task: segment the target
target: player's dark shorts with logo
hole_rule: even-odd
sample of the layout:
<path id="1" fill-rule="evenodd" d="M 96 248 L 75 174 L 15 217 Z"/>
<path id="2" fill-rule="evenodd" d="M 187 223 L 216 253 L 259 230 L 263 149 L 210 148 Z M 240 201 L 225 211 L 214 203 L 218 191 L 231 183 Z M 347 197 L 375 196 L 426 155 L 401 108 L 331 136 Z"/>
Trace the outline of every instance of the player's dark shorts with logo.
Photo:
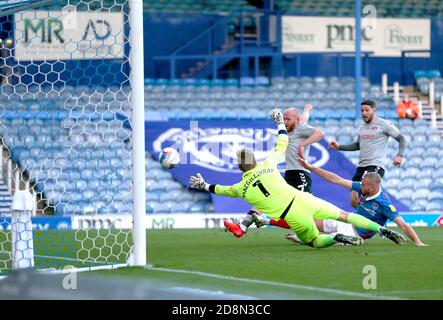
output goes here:
<path id="1" fill-rule="evenodd" d="M 286 170 L 284 178 L 288 184 L 301 191 L 304 192 L 312 193 L 312 181 L 310 173 L 306 171 L 300 170 Z"/>
<path id="2" fill-rule="evenodd" d="M 356 181 L 360 182 L 366 172 L 375 172 L 379 174 L 381 178 L 382 177 L 383 177 L 385 173 L 385 171 L 382 167 L 376 166 L 368 166 L 364 167 L 357 167 L 357 169 L 354 176 L 353 175 L 352 181 Z"/>

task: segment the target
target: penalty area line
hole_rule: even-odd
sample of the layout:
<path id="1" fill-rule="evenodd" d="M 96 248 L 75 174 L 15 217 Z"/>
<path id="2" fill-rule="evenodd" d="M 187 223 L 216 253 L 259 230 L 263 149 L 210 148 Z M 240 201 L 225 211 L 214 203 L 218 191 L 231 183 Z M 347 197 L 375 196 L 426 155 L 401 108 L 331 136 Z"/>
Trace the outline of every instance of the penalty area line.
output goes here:
<path id="1" fill-rule="evenodd" d="M 217 279 L 226 280 L 238 281 L 248 283 L 258 284 L 265 285 L 288 288 L 293 289 L 297 289 L 309 291 L 322 293 L 359 298 L 379 299 L 388 300 L 404 300 L 404 298 L 392 296 L 380 295 L 369 294 L 337 289 L 331 289 L 319 287 L 305 285 L 301 285 L 277 282 L 271 281 L 237 277 L 203 272 L 177 269 L 172 269 L 149 266 L 146 266 L 145 269 L 149 270 L 173 273 L 177 273 L 188 274 Z"/>

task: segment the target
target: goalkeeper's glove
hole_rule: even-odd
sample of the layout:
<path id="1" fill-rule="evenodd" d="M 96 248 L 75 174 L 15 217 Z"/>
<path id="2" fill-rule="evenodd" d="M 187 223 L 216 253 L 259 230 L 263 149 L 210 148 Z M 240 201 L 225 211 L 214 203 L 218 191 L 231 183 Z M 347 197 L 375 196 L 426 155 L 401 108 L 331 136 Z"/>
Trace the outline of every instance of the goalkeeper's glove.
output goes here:
<path id="1" fill-rule="evenodd" d="M 278 125 L 282 124 L 284 123 L 283 116 L 282 112 L 281 112 L 280 108 L 276 108 L 272 110 L 271 109 L 270 115 L 269 113 L 271 120 L 273 120 Z"/>
<path id="2" fill-rule="evenodd" d="M 197 173 L 197 176 L 191 176 L 189 181 L 190 187 L 196 189 L 200 190 L 204 190 L 209 191 L 209 187 L 210 185 L 204 181 L 204 180 L 200 173 Z"/>

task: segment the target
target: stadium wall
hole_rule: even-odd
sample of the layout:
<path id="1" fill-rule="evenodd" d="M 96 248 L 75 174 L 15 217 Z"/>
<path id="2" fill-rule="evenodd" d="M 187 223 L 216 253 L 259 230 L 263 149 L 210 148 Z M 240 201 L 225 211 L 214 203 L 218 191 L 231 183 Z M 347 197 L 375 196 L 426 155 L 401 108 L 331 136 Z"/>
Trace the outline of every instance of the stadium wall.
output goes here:
<path id="1" fill-rule="evenodd" d="M 239 120 L 209 121 L 192 121 L 178 120 L 173 122 L 155 121 L 145 122 L 145 140 L 146 150 L 156 158 L 159 152 L 166 147 L 173 147 L 179 151 L 181 160 L 181 166 L 170 170 L 171 174 L 186 187 L 189 177 L 199 171 L 209 183 L 217 183 L 223 185 L 231 185 L 241 180 L 241 173 L 238 169 L 235 154 L 232 150 L 236 150 L 243 146 L 254 150 L 257 162 L 265 160 L 268 154 L 275 146 L 276 132 L 275 126 L 271 121 L 265 120 L 243 121 Z M 326 140 L 322 140 L 310 147 L 309 161 L 350 180 L 355 172 L 355 166 L 340 152 L 335 152 L 328 148 Z M 312 176 L 313 193 L 317 196 L 328 201 L 341 208 L 348 211 L 354 211 L 349 202 L 349 191 L 342 187 L 330 184 L 316 175 Z M 247 212 L 251 206 L 241 199 L 220 196 L 212 194 L 215 213 L 230 213 Z M 405 212 L 410 210 L 408 206 L 390 195 L 391 200 L 400 212 Z M 282 172 L 286 169 L 282 163 L 279 168 Z"/>
<path id="2" fill-rule="evenodd" d="M 87 230 L 92 229 L 130 229 L 132 226 L 132 215 L 128 214 L 114 214 L 110 215 L 79 216 L 55 217 L 32 217 L 33 230 L 41 231 L 46 230 L 78 230 L 83 229 Z M 244 217 L 244 213 L 230 214 L 208 214 L 203 213 L 199 214 L 152 214 L 146 215 L 146 229 L 182 229 L 195 228 L 202 229 L 223 228 L 223 221 L 226 219 L 240 219 Z M 402 213 L 402 216 L 409 225 L 416 227 L 430 227 L 443 226 L 443 213 L 434 212 L 432 213 Z M 0 225 L 0 231 L 6 231 L 11 229 L 10 219 L 4 219 Z M 389 221 L 388 226 L 393 226 L 396 224 Z"/>
<path id="3" fill-rule="evenodd" d="M 149 30 L 145 37 L 145 77 L 169 77 L 169 72 L 164 73 L 159 72 L 152 60 L 153 56 L 165 56 L 170 54 L 170 49 L 177 45 L 184 39 L 183 35 L 189 26 L 202 26 L 213 16 L 201 15 L 192 15 L 195 23 L 188 22 L 188 17 L 177 14 L 164 14 L 160 17 L 164 20 L 159 20 L 156 14 L 145 15 L 145 30 Z M 443 64 L 441 50 L 443 53 L 443 19 L 432 19 L 431 24 L 431 51 L 436 52 L 429 58 L 408 59 L 406 64 L 402 66 L 402 58 L 370 57 L 367 66 L 363 60 L 363 72 L 375 85 L 380 83 L 382 73 L 388 73 L 390 82 L 397 81 L 406 84 L 413 84 L 414 78 L 413 74 L 415 70 L 423 68 L 438 69 L 443 73 Z M 271 63 L 267 69 L 261 70 L 262 75 L 277 76 L 281 75 L 288 76 L 354 76 L 354 57 L 342 57 L 340 67 L 338 67 L 337 56 L 333 54 L 311 53 L 302 55 L 302 63 L 298 62 L 294 54 L 285 55 L 282 70 L 274 71 Z M 195 48 L 207 48 L 206 38 L 202 36 Z M 269 52 L 269 48 L 257 47 L 258 52 L 262 51 L 264 55 Z M 195 50 L 193 54 L 205 54 L 208 52 Z M 216 31 L 224 33 L 229 28 L 225 27 Z M 173 34 L 173 37 L 163 37 L 164 34 Z M 404 74 L 401 72 L 404 67 Z"/>
<path id="4" fill-rule="evenodd" d="M 152 62 L 155 56 L 167 56 L 173 54 L 182 55 L 207 54 L 211 51 L 220 50 L 222 45 L 226 43 L 228 34 L 228 20 L 225 16 L 200 14 L 163 14 L 144 13 L 145 77 L 169 78 L 169 68 L 167 62 L 157 63 Z M 121 85 L 129 71 L 129 65 L 122 60 L 109 56 L 102 59 L 93 59 L 74 57 L 68 57 L 59 62 L 43 61 L 39 62 L 39 56 L 29 57 L 18 61 L 13 58 L 13 50 L 8 50 L 10 57 L 6 59 L 6 63 L 12 68 L 20 78 L 19 83 L 27 84 L 32 82 L 43 83 L 77 85 L 89 85 L 93 84 L 106 86 L 113 85 Z M 432 19 L 431 24 L 431 52 L 435 53 L 429 58 L 421 58 L 407 59 L 402 66 L 402 58 L 370 57 L 367 65 L 363 60 L 363 72 L 368 71 L 366 75 L 375 84 L 380 83 L 381 73 L 388 73 L 390 82 L 399 81 L 404 84 L 413 84 L 414 79 L 413 74 L 416 69 L 439 69 L 443 74 L 443 19 Z M 301 63 L 294 59 L 294 55 L 286 55 L 281 70 L 275 70 L 275 62 L 262 67 L 261 74 L 269 76 L 277 75 L 294 76 L 337 76 L 340 68 L 342 76 L 352 76 L 354 72 L 354 59 L 350 57 L 343 57 L 339 68 L 336 56 L 329 54 L 303 54 Z M 2 17 L 2 37 L 8 38 L 14 35 L 14 20 L 14 15 Z M 176 72 L 178 76 L 196 64 L 197 60 L 179 64 L 181 69 Z M 269 53 L 271 48 L 267 47 L 257 47 L 255 51 L 265 54 Z M 106 20 L 113 24 L 113 17 L 103 14 L 96 20 Z M 220 20 L 226 21 L 217 25 L 212 32 L 204 32 Z M 124 20 L 125 37 L 127 37 L 129 28 L 128 21 Z M 79 28 L 90 35 L 94 33 L 90 30 Z M 124 49 L 126 57 L 130 49 L 127 45 Z M 97 41 L 102 36 L 94 30 Z M 193 45 L 186 46 L 191 40 Z M 276 56 L 273 60 L 281 59 Z M 28 62 L 32 57 L 33 63 Z M 236 50 L 230 52 L 237 54 Z M 56 71 L 51 74 L 50 70 Z M 59 74 L 63 70 L 59 78 Z"/>
<path id="5" fill-rule="evenodd" d="M 226 41 L 227 29 L 227 24 L 221 24 L 214 28 L 211 40 L 208 33 L 204 33 L 207 28 L 217 21 L 224 18 L 224 16 L 204 14 L 195 14 L 191 13 L 187 14 L 153 13 L 144 13 L 144 30 L 145 78 L 156 76 L 160 78 L 165 78 L 169 77 L 169 67 L 163 68 L 158 64 L 154 64 L 153 57 L 158 56 L 166 56 L 176 52 L 180 55 L 207 54 L 210 47 L 217 49 Z M 182 63 L 177 73 L 187 71 L 195 62 L 190 61 L 187 63 Z M 185 46 L 188 41 L 192 41 L 192 46 Z"/>
<path id="6" fill-rule="evenodd" d="M 380 84 L 381 80 L 381 75 L 386 72 L 389 76 L 389 82 L 398 81 L 403 84 L 410 85 L 414 84 L 414 71 L 421 69 L 438 69 L 443 73 L 443 19 L 432 19 L 430 25 L 431 31 L 431 35 L 430 39 L 431 43 L 431 58 L 416 58 L 404 59 L 397 57 L 371 57 L 368 62 L 363 58 L 363 75 L 367 77 L 375 84 Z M 321 54 L 303 54 L 301 63 L 295 59 L 286 59 L 284 64 L 285 76 L 309 76 L 313 77 L 317 76 L 354 76 L 354 57 L 342 57 L 341 64 L 341 74 L 338 75 L 337 60 L 336 56 Z M 297 64 L 303 66 L 297 75 Z"/>

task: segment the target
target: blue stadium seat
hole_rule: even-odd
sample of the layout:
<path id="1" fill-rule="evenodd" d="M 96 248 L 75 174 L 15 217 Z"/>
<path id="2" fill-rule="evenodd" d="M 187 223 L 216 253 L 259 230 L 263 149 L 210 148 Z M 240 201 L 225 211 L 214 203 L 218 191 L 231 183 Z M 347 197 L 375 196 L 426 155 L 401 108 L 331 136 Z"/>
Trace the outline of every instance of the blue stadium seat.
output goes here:
<path id="1" fill-rule="evenodd" d="M 159 183 L 155 180 L 152 180 L 154 181 L 148 184 L 147 185 L 147 191 L 151 192 L 154 191 L 166 191 L 165 186 Z"/>
<path id="2" fill-rule="evenodd" d="M 193 195 L 191 193 L 187 192 L 180 191 L 177 197 L 176 196 L 176 200 L 182 202 L 189 201 L 193 201 Z"/>
<path id="3" fill-rule="evenodd" d="M 425 211 L 426 209 L 426 205 L 428 204 L 427 200 L 416 200 L 418 201 L 413 201 L 413 204 L 411 206 L 411 210 L 414 211 Z"/>
<path id="4" fill-rule="evenodd" d="M 236 120 L 238 117 L 237 112 L 232 110 L 227 112 L 224 115 L 224 119 L 227 120 Z"/>
<path id="5" fill-rule="evenodd" d="M 240 85 L 243 86 L 251 86 L 255 85 L 255 79 L 251 77 L 244 77 L 240 78 Z"/>
<path id="6" fill-rule="evenodd" d="M 160 195 L 163 193 L 151 192 L 147 192 L 147 193 L 146 197 L 147 201 L 159 201 L 160 199 Z"/>
<path id="7" fill-rule="evenodd" d="M 183 213 L 187 212 L 188 208 L 190 204 L 187 202 L 182 202 L 178 203 L 174 202 L 170 204 L 169 209 L 171 213 Z"/>
<path id="8" fill-rule="evenodd" d="M 424 199 L 428 199 L 428 193 L 429 193 L 428 189 L 424 188 L 422 189 L 418 189 L 416 190 L 412 193 L 410 198 L 414 201 Z"/>
<path id="9" fill-rule="evenodd" d="M 154 208 L 160 203 L 157 201 L 146 201 L 146 213 L 154 213 Z"/>
<path id="10" fill-rule="evenodd" d="M 151 206 L 153 214 L 154 213 L 170 213 L 170 208 L 166 203 L 158 202 L 157 203 L 153 203 L 155 204 Z"/>
<path id="11" fill-rule="evenodd" d="M 441 74 L 439 70 L 429 70 L 427 73 L 427 77 L 431 79 L 441 77 Z"/>
<path id="12" fill-rule="evenodd" d="M 146 178 L 154 179 L 158 179 L 156 178 L 161 174 L 163 170 L 160 168 L 153 168 L 150 170 L 146 171 Z"/>
<path id="13" fill-rule="evenodd" d="M 253 118 L 257 120 L 267 120 L 269 116 L 267 111 L 258 110 L 253 114 Z"/>
<path id="14" fill-rule="evenodd" d="M 392 178 L 388 179 L 387 178 L 384 182 L 383 180 L 383 187 L 388 189 L 397 187 L 400 183 L 401 180 L 396 178 Z"/>
<path id="15" fill-rule="evenodd" d="M 201 213 L 205 212 L 206 206 L 203 204 L 199 203 L 195 203 L 190 206 L 189 205 L 188 212 L 191 213 Z"/>
<path id="16" fill-rule="evenodd" d="M 268 77 L 260 76 L 258 77 L 256 77 L 255 81 L 256 85 L 269 85 L 270 83 L 270 81 Z"/>
<path id="17" fill-rule="evenodd" d="M 406 188 L 410 188 L 410 189 L 414 188 L 416 179 L 410 178 L 404 178 L 406 179 L 402 179 L 401 182 L 402 187 Z"/>
<path id="18" fill-rule="evenodd" d="M 435 147 L 430 147 L 426 148 L 422 155 L 423 158 L 431 158 L 435 157 L 435 156 L 440 150 L 439 148 Z"/>
<path id="19" fill-rule="evenodd" d="M 442 210 L 442 205 L 439 203 L 431 202 L 426 205 L 425 210 L 428 212 L 441 212 Z"/>
<path id="20" fill-rule="evenodd" d="M 170 180 L 162 180 L 157 183 L 160 189 L 166 190 L 169 192 L 170 192 L 176 189 L 179 190 L 180 190 L 183 188 L 180 183 Z"/>
<path id="21" fill-rule="evenodd" d="M 411 199 L 413 194 L 414 194 L 413 190 L 409 188 L 404 188 L 398 193 L 397 197 L 399 200 L 404 199 Z M 424 197 L 423 199 L 425 199 Z M 427 197 L 426 198 L 427 200 Z"/>
<path id="22" fill-rule="evenodd" d="M 433 134 L 428 136 L 428 140 L 427 145 L 430 147 L 439 147 L 441 142 L 442 142 L 442 139 L 440 134 Z"/>
<path id="23" fill-rule="evenodd" d="M 343 145 L 352 143 L 353 141 L 354 143 L 354 137 L 353 137 L 349 135 L 340 135 L 338 139 L 338 143 Z"/>
<path id="24" fill-rule="evenodd" d="M 420 179 L 431 178 L 432 178 L 436 169 L 433 167 L 425 167 L 420 169 Z"/>
<path id="25" fill-rule="evenodd" d="M 193 201 L 205 200 L 209 200 L 210 199 L 210 195 L 207 194 L 209 193 L 196 191 L 191 191 L 191 193 L 193 197 Z"/>
<path id="26" fill-rule="evenodd" d="M 177 189 L 176 190 L 172 190 L 169 192 L 161 193 L 159 199 L 159 200 L 163 202 L 163 201 L 174 200 L 178 200 L 178 197 L 181 195 L 182 191 Z"/>
<path id="27" fill-rule="evenodd" d="M 416 70 L 414 73 L 414 75 L 415 79 L 420 78 L 427 78 L 428 76 L 428 75 L 427 71 L 423 70 Z"/>

